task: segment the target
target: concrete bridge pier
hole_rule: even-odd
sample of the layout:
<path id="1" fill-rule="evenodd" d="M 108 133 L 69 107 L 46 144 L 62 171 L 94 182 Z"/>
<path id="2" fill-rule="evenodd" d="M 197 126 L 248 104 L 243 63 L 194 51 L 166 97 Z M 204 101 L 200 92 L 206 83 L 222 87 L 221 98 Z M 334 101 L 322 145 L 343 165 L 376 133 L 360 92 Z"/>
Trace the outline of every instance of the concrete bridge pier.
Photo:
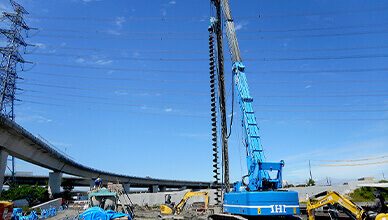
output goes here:
<path id="1" fill-rule="evenodd" d="M 161 192 L 166 192 L 167 187 L 165 186 L 161 186 L 159 187 L 160 191 Z"/>
<path id="2" fill-rule="evenodd" d="M 123 186 L 124 192 L 129 193 L 130 191 L 130 183 L 126 183 L 122 184 Z"/>
<path id="3" fill-rule="evenodd" d="M 3 150 L 0 150 L 0 197 L 1 195 L 1 194 L 3 187 L 5 173 L 7 165 L 8 154 L 9 153 Z"/>
<path id="4" fill-rule="evenodd" d="M 153 185 L 149 187 L 149 192 L 153 193 L 157 193 L 159 189 L 159 186 L 157 185 Z"/>
<path id="5" fill-rule="evenodd" d="M 48 191 L 50 198 L 53 198 L 55 194 L 61 193 L 60 192 L 60 190 L 62 178 L 63 173 L 59 172 L 50 172 L 49 175 L 49 182 Z"/>

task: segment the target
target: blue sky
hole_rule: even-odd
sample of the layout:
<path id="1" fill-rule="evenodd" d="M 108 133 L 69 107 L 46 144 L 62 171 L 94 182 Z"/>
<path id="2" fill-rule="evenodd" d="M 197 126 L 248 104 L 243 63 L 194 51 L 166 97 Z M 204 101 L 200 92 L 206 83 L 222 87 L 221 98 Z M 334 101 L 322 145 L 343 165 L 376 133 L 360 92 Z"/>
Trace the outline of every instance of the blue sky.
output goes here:
<path id="1" fill-rule="evenodd" d="M 28 24 L 41 30 L 31 32 L 26 41 L 37 46 L 28 48 L 25 60 L 36 62 L 36 66 L 25 65 L 26 71 L 18 73 L 24 80 L 19 81 L 18 101 L 16 108 L 16 121 L 34 134 L 38 134 L 82 164 L 96 168 L 130 175 L 156 178 L 212 181 L 212 162 L 207 27 L 212 13 L 209 1 L 165 0 L 124 1 L 88 0 L 18 0 L 31 14 L 25 17 Z M 383 172 L 388 177 L 387 163 L 367 166 L 325 168 L 313 164 L 328 164 L 324 160 L 345 160 L 378 157 L 388 155 L 388 124 L 386 120 L 365 121 L 352 119 L 387 119 L 387 20 L 387 1 L 292 1 L 241 1 L 231 0 L 230 5 L 254 103 L 267 161 L 285 160 L 284 179 L 294 182 L 302 182 L 309 178 L 308 161 L 311 160 L 314 179 L 322 180 L 327 177 L 339 182 L 371 175 L 381 180 Z M 229 146 L 231 180 L 236 181 L 246 174 L 245 155 L 241 142 L 242 135 L 238 103 L 235 103 L 233 128 Z M 231 62 L 225 41 L 225 61 L 227 86 L 228 114 L 231 115 Z M 47 170 L 35 167 L 18 160 L 16 164 L 17 171 L 32 171 L 36 174 L 47 174 Z M 0 10 L 10 10 L 9 1 L 0 0 Z M 334 119 L 351 119 L 351 121 L 339 121 Z"/>

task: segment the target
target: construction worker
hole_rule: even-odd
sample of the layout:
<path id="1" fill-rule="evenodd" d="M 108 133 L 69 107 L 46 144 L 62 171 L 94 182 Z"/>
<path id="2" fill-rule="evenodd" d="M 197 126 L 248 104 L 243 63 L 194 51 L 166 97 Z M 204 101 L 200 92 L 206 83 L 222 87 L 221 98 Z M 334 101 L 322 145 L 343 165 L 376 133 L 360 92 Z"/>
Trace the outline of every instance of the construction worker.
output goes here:
<path id="1" fill-rule="evenodd" d="M 94 183 L 94 188 L 98 188 L 102 187 L 102 182 L 101 178 L 97 178 Z"/>

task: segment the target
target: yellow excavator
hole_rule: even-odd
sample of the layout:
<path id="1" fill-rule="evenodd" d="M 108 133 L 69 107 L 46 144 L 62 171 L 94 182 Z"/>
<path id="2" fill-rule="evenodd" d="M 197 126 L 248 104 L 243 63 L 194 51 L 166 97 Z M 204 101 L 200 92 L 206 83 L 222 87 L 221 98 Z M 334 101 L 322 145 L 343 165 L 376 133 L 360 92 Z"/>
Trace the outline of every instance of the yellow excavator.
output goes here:
<path id="1" fill-rule="evenodd" d="M 315 209 L 328 205 L 329 207 L 329 215 L 332 220 L 338 220 L 338 210 L 342 211 L 349 216 L 352 220 L 388 220 L 388 207 L 385 203 L 384 199 L 380 191 L 376 189 L 373 193 L 376 197 L 375 204 L 367 210 L 365 210 L 343 196 L 337 192 L 333 191 L 326 191 L 313 196 L 308 198 L 307 205 L 307 209 L 309 220 L 315 220 Z M 318 200 L 316 200 L 321 197 L 324 197 Z"/>
<path id="2" fill-rule="evenodd" d="M 186 204 L 188 199 L 194 196 L 206 195 L 205 196 L 205 211 L 208 207 L 209 199 L 209 190 L 205 191 L 207 192 L 195 192 L 189 191 L 185 194 L 180 202 L 176 205 L 173 203 L 171 203 L 171 196 L 169 195 L 167 195 L 166 199 L 165 204 L 161 205 L 160 210 L 161 208 L 161 214 L 180 214 L 184 208 Z"/>

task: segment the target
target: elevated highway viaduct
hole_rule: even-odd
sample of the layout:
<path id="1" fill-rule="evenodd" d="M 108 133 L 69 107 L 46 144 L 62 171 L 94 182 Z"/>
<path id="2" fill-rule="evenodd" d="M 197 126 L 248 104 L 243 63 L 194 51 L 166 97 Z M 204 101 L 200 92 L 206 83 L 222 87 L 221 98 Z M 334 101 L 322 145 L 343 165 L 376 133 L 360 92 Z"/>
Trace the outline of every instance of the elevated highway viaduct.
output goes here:
<path id="1" fill-rule="evenodd" d="M 187 181 L 182 181 L 183 182 L 188 183 L 186 185 L 178 182 L 182 182 L 180 181 L 174 181 L 168 182 L 164 179 L 161 183 L 158 179 L 147 178 L 148 181 L 136 181 L 132 178 L 130 186 L 132 188 L 148 188 L 150 192 L 153 186 L 157 185 L 160 191 L 164 191 L 167 189 L 182 189 L 186 188 L 195 189 L 201 189 L 208 188 L 203 186 L 209 186 L 208 182 L 203 184 L 198 184 L 198 182 L 193 182 L 196 184 L 191 184 Z M 19 185 L 35 185 L 44 186 L 49 183 L 49 176 L 44 176 L 22 175 L 15 175 L 15 183 Z M 93 187 L 95 181 L 87 178 L 78 177 L 64 176 L 63 175 L 62 180 L 64 180 L 69 184 L 76 187 Z M 8 179 L 9 180 L 13 177 L 9 174 L 4 176 L 4 180 L 3 185 L 9 185 Z M 65 185 L 63 181 L 61 186 Z M 104 185 L 108 184 L 104 181 Z"/>
<path id="2" fill-rule="evenodd" d="M 163 191 L 167 188 L 186 188 L 203 189 L 211 187 L 211 182 L 188 181 L 159 179 L 140 177 L 113 173 L 88 167 L 77 162 L 48 145 L 47 143 L 36 137 L 15 122 L 11 121 L 3 115 L 0 115 L 0 189 L 2 189 L 5 178 L 5 171 L 7 164 L 8 154 L 25 161 L 48 169 L 54 171 L 49 173 L 49 193 L 54 194 L 59 193 L 63 174 L 67 174 L 80 177 L 85 185 L 90 186 L 92 181 L 100 177 L 105 182 L 122 183 L 128 193 L 131 186 L 144 188 L 148 187 L 151 192 Z"/>

